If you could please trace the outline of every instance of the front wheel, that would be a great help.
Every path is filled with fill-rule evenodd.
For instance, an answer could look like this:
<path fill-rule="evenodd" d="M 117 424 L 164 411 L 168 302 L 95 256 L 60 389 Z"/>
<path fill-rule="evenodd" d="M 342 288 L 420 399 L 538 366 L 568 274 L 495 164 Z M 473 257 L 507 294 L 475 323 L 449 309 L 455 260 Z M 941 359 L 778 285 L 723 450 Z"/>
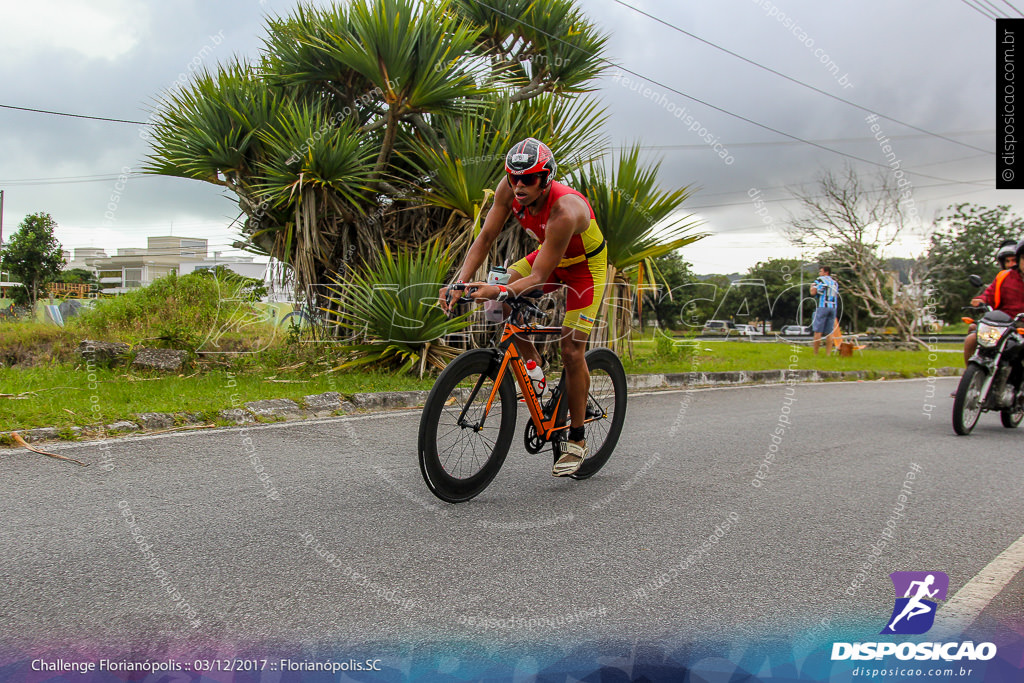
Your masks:
<path fill-rule="evenodd" d="M 454 503 L 470 500 L 484 490 L 500 470 L 512 442 L 516 419 L 516 394 L 511 375 L 507 372 L 488 411 L 487 403 L 493 393 L 499 362 L 493 350 L 477 349 L 463 353 L 451 362 L 439 376 L 425 403 L 419 429 L 419 461 L 422 475 L 430 491 L 440 499 Z"/>
<path fill-rule="evenodd" d="M 589 454 L 580 467 L 571 477 L 577 479 L 586 479 L 598 472 L 608 460 L 618 442 L 626 416 L 627 398 L 626 376 L 620 358 L 608 348 L 598 348 L 587 352 L 585 357 L 590 375 L 590 385 L 586 410 L 585 439 Z M 557 424 L 563 424 L 567 419 L 568 400 L 566 396 L 560 403 Z M 563 430 L 554 444 L 557 459 L 558 440 L 566 434 Z"/>
<path fill-rule="evenodd" d="M 981 390 L 986 378 L 986 372 L 976 365 L 970 363 L 961 378 L 955 396 L 952 419 L 955 432 L 959 435 L 969 435 L 976 423 L 982 411 L 982 401 Z"/>

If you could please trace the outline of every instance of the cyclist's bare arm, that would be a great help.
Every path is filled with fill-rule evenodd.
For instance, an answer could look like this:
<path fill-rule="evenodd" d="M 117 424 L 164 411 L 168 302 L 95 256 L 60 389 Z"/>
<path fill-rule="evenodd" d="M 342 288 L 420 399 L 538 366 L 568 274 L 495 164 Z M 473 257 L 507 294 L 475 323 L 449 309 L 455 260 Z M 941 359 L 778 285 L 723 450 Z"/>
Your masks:
<path fill-rule="evenodd" d="M 503 177 L 494 191 L 494 201 L 486 216 L 480 233 L 469 250 L 464 263 L 460 270 L 458 280 L 469 281 L 486 258 L 492 245 L 504 227 L 512 211 L 514 193 Z"/>
<path fill-rule="evenodd" d="M 584 232 L 590 224 L 590 213 L 585 201 L 574 195 L 565 195 L 558 200 L 552 208 L 545 230 L 545 240 L 534 262 L 529 276 L 517 279 L 507 286 L 509 296 L 515 296 L 535 289 L 547 282 L 552 272 L 563 258 L 573 236 Z M 491 284 L 479 288 L 472 296 L 477 299 L 491 299 L 497 296 L 499 289 Z"/>
<path fill-rule="evenodd" d="M 493 203 L 486 215 L 481 231 L 468 251 L 466 257 L 457 277 L 456 281 L 468 282 L 486 258 L 491 247 L 507 222 L 512 210 L 512 203 L 515 195 L 503 177 L 495 190 Z M 446 289 L 442 289 L 439 295 L 440 303 L 443 310 L 448 310 L 450 300 L 446 295 Z"/>

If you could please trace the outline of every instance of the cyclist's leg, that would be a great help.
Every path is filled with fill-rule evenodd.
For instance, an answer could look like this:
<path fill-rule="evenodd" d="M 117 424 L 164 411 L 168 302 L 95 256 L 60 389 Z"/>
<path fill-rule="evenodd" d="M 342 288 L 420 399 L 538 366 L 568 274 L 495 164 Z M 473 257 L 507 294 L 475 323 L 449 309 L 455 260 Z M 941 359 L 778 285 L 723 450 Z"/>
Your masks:
<path fill-rule="evenodd" d="M 585 355 L 589 334 L 563 325 L 561 340 L 561 355 L 564 373 L 566 380 L 566 389 L 570 418 L 570 427 L 578 428 L 583 426 L 585 419 L 586 404 L 590 385 L 590 375 L 585 359 Z M 582 439 L 574 441 L 580 445 L 584 443 Z"/>
<path fill-rule="evenodd" d="M 560 278 L 567 284 L 566 313 L 562 328 L 561 349 L 570 421 L 570 430 L 566 444 L 574 447 L 565 450 L 552 469 L 555 476 L 564 476 L 575 473 L 588 455 L 584 438 L 574 438 L 573 431 L 582 430 L 586 417 L 586 409 L 590 385 L 590 376 L 585 357 L 586 347 L 601 303 L 606 271 L 606 260 L 603 251 L 599 256 L 559 271 Z"/>
<path fill-rule="evenodd" d="M 606 276 L 606 250 L 592 258 L 559 271 L 560 276 L 567 286 L 566 305 L 566 314 L 563 324 L 561 341 L 562 361 L 566 371 L 568 404 L 571 418 L 570 427 L 583 427 L 590 379 L 585 359 L 586 346 L 600 307 Z"/>

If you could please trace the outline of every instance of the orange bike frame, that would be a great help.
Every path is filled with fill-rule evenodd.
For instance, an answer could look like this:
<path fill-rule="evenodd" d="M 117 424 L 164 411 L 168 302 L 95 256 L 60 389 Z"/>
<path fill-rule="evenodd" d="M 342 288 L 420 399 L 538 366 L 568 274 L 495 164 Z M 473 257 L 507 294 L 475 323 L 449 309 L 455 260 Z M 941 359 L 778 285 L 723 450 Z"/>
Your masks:
<path fill-rule="evenodd" d="M 548 327 L 527 325 L 522 327 L 507 321 L 497 348 L 503 352 L 502 360 L 484 410 L 484 416 L 488 415 L 493 404 L 497 397 L 499 388 L 507 371 L 510 368 L 522 392 L 537 433 L 546 440 L 550 440 L 553 434 L 560 430 L 567 429 L 569 425 L 555 426 L 558 404 L 555 405 L 550 418 L 545 420 L 542 408 L 531 381 L 526 373 L 525 364 L 512 339 L 515 334 L 562 334 L 562 327 Z M 564 396 L 560 393 L 558 397 L 559 404 Z"/>

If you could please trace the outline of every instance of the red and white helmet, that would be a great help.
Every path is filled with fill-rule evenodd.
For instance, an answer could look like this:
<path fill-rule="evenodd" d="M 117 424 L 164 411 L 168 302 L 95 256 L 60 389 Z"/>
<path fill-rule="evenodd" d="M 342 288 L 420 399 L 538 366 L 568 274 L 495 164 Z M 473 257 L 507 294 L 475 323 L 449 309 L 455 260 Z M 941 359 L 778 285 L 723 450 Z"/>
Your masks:
<path fill-rule="evenodd" d="M 553 153 L 545 144 L 534 138 L 530 137 L 515 144 L 506 155 L 505 163 L 506 173 L 521 175 L 535 173 L 547 173 L 542 184 L 546 186 L 552 179 L 557 169 L 557 165 Z"/>

